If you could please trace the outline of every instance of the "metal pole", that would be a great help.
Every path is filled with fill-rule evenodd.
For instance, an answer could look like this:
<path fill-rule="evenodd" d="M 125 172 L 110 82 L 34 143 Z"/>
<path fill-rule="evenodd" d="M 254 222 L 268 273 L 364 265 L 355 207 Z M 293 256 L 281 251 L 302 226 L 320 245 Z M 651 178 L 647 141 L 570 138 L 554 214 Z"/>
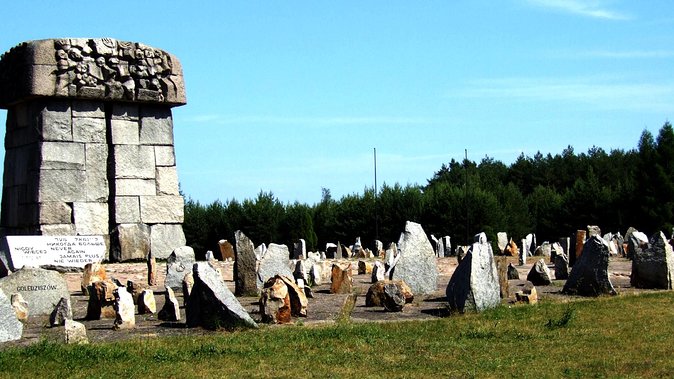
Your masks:
<path fill-rule="evenodd" d="M 375 189 L 374 187 L 375 205 L 375 239 L 379 241 L 379 237 L 378 214 L 378 196 L 377 173 L 377 161 L 376 148 L 374 148 L 374 183 Z"/>
<path fill-rule="evenodd" d="M 466 214 L 466 244 L 470 246 L 469 233 L 469 212 L 468 189 L 468 166 L 467 149 L 465 149 L 464 170 L 465 177 L 464 194 L 464 198 Z"/>

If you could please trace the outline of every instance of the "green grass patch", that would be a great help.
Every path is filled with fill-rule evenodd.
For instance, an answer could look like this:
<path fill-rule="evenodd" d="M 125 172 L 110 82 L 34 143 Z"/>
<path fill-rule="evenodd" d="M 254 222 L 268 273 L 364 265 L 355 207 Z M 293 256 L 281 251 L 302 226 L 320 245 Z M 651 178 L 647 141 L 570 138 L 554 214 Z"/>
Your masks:
<path fill-rule="evenodd" d="M 469 314 L 436 320 L 387 323 L 353 323 L 345 320 L 330 326 L 293 326 L 252 330 L 75 346 L 68 346 L 45 341 L 23 348 L 8 348 L 0 351 L 0 377 L 82 378 L 153 377 L 163 378 L 242 377 L 533 377 L 575 378 L 596 377 L 669 377 L 674 369 L 671 348 L 674 344 L 674 291 L 574 301 L 570 303 L 544 303 L 533 306 L 504 306 L 478 314 Z"/>

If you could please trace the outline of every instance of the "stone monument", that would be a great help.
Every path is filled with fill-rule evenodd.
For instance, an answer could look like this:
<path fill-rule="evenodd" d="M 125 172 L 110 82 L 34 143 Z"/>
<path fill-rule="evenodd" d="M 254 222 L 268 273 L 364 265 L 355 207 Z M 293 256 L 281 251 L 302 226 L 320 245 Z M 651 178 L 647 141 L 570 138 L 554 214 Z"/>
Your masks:
<path fill-rule="evenodd" d="M 109 247 L 111 256 L 117 260 L 144 258 L 150 248 L 156 258 L 165 258 L 176 248 L 186 244 L 183 231 L 184 201 L 179 192 L 175 157 L 171 108 L 186 104 L 181 64 L 174 56 L 164 51 L 139 43 L 103 38 L 66 38 L 30 41 L 19 44 L 0 57 L 0 108 L 7 109 L 5 168 L 3 181 L 1 226 L 3 235 L 45 235 L 50 236 L 103 235 Z"/>

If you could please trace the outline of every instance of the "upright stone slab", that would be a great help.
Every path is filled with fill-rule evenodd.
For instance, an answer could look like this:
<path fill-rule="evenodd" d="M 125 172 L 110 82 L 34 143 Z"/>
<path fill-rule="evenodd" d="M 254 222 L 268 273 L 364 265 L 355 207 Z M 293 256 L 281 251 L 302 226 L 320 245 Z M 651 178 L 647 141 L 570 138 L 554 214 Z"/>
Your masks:
<path fill-rule="evenodd" d="M 296 259 L 306 259 L 307 255 L 306 242 L 304 239 L 300 239 L 299 241 L 294 244 L 293 258 Z"/>
<path fill-rule="evenodd" d="M 292 271 L 289 267 L 290 262 L 289 255 L 289 251 L 286 245 L 280 245 L 271 243 L 268 248 L 267 251 L 260 261 L 257 271 L 257 289 L 262 290 L 264 283 L 270 278 L 276 275 L 281 275 L 293 277 Z"/>
<path fill-rule="evenodd" d="M 167 260 L 166 271 L 165 286 L 171 287 L 174 290 L 182 288 L 182 284 L 185 274 L 189 273 L 196 260 L 193 249 L 187 245 L 174 250 Z"/>
<path fill-rule="evenodd" d="M 0 289 L 9 294 L 20 293 L 28 303 L 29 315 L 50 315 L 62 297 L 69 297 L 70 294 L 68 290 L 66 281 L 62 274 L 55 271 L 36 268 L 32 268 L 27 266 L 4 278 L 0 279 Z"/>
<path fill-rule="evenodd" d="M 166 258 L 172 250 L 185 244 L 182 228 L 184 201 L 179 192 L 174 149 L 172 107 L 186 104 L 181 64 L 173 55 L 141 43 L 121 41 L 108 38 L 65 38 L 23 42 L 0 57 L 0 108 L 7 109 L 5 163 L 0 224 L 6 235 L 100 235 L 109 241 L 116 260 L 144 258 L 150 245 L 158 258 Z M 115 231 L 114 238 L 109 238 L 110 231 Z"/>
<path fill-rule="evenodd" d="M 450 236 L 444 236 L 442 238 L 444 250 L 443 255 L 444 257 L 448 257 L 451 256 L 452 252 L 452 249 L 451 240 Z"/>
<path fill-rule="evenodd" d="M 398 243 L 399 257 L 392 275 L 392 280 L 401 280 L 408 284 L 414 294 L 425 295 L 433 293 L 437 290 L 437 286 L 438 270 L 433 249 L 421 225 L 413 222 L 408 221 Z"/>
<path fill-rule="evenodd" d="M 0 287 L 0 343 L 17 340 L 22 337 L 23 328 L 23 324 L 18 320 L 10 301 L 4 291 Z"/>
<path fill-rule="evenodd" d="M 598 236 L 593 236 L 585 242 L 581 255 L 576 262 L 562 291 L 565 294 L 585 296 L 613 295 L 617 294 L 608 276 L 609 252 L 608 246 L 602 238 Z"/>
<path fill-rule="evenodd" d="M 649 242 L 649 247 L 645 249 L 638 249 L 634 254 L 632 263 L 631 286 L 638 288 L 672 289 L 672 284 L 674 280 L 674 250 L 665 236 L 661 231 L 652 236 Z"/>
<path fill-rule="evenodd" d="M 234 272 L 235 292 L 235 296 L 257 296 L 259 292 L 257 284 L 257 274 L 256 269 L 257 261 L 254 244 L 241 230 L 235 232 L 236 247 L 235 254 Z"/>
<path fill-rule="evenodd" d="M 506 232 L 498 232 L 497 234 L 498 242 L 498 246 L 501 254 L 505 254 L 504 253 L 505 250 L 508 245 L 509 240 Z"/>
<path fill-rule="evenodd" d="M 560 280 L 564 280 L 568 279 L 569 262 L 567 254 L 557 254 L 554 261 L 555 269 L 555 279 Z"/>
<path fill-rule="evenodd" d="M 450 310 L 459 312 L 472 311 L 481 311 L 498 306 L 500 302 L 500 290 L 498 274 L 490 243 L 483 244 L 475 242 L 459 264 L 447 285 L 446 294 Z"/>
<path fill-rule="evenodd" d="M 194 286 L 187 302 L 186 310 L 187 326 L 192 327 L 200 326 L 209 329 L 240 327 L 238 326 L 257 328 L 257 325 L 225 284 L 220 275 L 206 262 L 194 263 L 193 270 Z"/>
<path fill-rule="evenodd" d="M 546 264 L 544 259 L 539 259 L 532 267 L 527 277 L 527 281 L 531 282 L 535 285 L 550 285 L 552 281 L 552 276 Z"/>

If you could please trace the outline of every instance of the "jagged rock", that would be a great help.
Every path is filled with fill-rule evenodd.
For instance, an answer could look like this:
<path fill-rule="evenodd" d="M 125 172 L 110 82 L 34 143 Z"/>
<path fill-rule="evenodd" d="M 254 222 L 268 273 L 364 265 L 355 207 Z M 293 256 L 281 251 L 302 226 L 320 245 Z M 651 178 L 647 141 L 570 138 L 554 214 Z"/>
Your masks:
<path fill-rule="evenodd" d="M 191 271 L 192 267 L 195 262 L 195 257 L 194 250 L 188 246 L 184 246 L 176 249 L 171 253 L 167 260 L 166 271 L 165 286 L 168 286 L 175 290 L 182 288 L 182 283 L 186 273 Z"/>
<path fill-rule="evenodd" d="M 235 254 L 233 245 L 228 241 L 223 239 L 218 242 L 219 246 L 220 253 L 223 261 L 236 259 L 235 258 Z"/>
<path fill-rule="evenodd" d="M 461 262 L 465 257 L 470 249 L 470 247 L 468 246 L 457 246 L 456 251 L 457 263 L 459 263 L 460 265 Z"/>
<path fill-rule="evenodd" d="M 516 301 L 532 305 L 537 303 L 538 301 L 537 291 L 535 287 L 532 283 L 528 282 L 524 286 L 523 290 L 516 292 Z"/>
<path fill-rule="evenodd" d="M 326 258 L 328 259 L 332 259 L 337 258 L 336 254 L 337 254 L 338 245 L 337 245 L 333 243 L 327 243 L 326 246 L 325 250 Z"/>
<path fill-rule="evenodd" d="M 550 258 L 552 254 L 552 248 L 551 244 L 547 241 L 546 241 L 536 249 L 536 255 L 538 256 L 542 256 L 546 258 L 551 259 Z"/>
<path fill-rule="evenodd" d="M 496 263 L 499 282 L 500 295 L 501 299 L 510 297 L 509 296 L 508 268 L 507 258 L 503 256 L 494 257 Z"/>
<path fill-rule="evenodd" d="M 649 242 L 649 247 L 645 249 L 637 249 L 633 255 L 631 281 L 632 286 L 638 288 L 672 289 L 672 285 L 674 280 L 674 250 L 665 236 L 661 231 L 652 236 Z"/>
<path fill-rule="evenodd" d="M 310 277 L 311 281 L 314 285 L 321 285 L 323 282 L 323 275 L 321 266 L 317 264 L 313 264 L 311 267 L 310 273 Z"/>
<path fill-rule="evenodd" d="M 606 243 L 599 236 L 593 236 L 585 242 L 582 253 L 576 262 L 562 291 L 565 294 L 585 296 L 598 296 L 603 294 L 612 295 L 617 294 L 608 276 L 609 251 Z"/>
<path fill-rule="evenodd" d="M 292 316 L 303 317 L 307 317 L 307 311 L 308 301 L 304 289 L 304 284 L 301 289 L 293 280 L 291 277 L 283 276 L 276 276 L 284 282 L 287 287 L 290 298 L 291 314 Z"/>
<path fill-rule="evenodd" d="M 213 252 L 214 251 L 208 250 L 205 254 L 205 261 L 213 263 L 212 262 L 218 261 L 217 260 Z"/>
<path fill-rule="evenodd" d="M 482 244 L 478 243 L 474 243 L 469 251 L 456 269 L 450 280 L 446 289 L 446 294 L 450 310 L 457 311 L 462 313 L 466 311 L 482 311 L 486 309 L 495 307 L 500 304 L 500 290 L 496 265 L 493 258 L 493 252 L 489 243 Z"/>
<path fill-rule="evenodd" d="M 257 287 L 261 290 L 268 279 L 277 275 L 283 275 L 291 277 L 294 275 L 290 269 L 289 251 L 287 247 L 288 246 L 275 244 L 271 243 L 268 248 L 267 251 L 260 261 L 257 270 Z"/>
<path fill-rule="evenodd" d="M 299 239 L 299 241 L 294 244 L 293 254 L 293 258 L 296 259 L 306 259 L 307 255 L 306 245 L 306 241 L 303 239 Z"/>
<path fill-rule="evenodd" d="M 173 290 L 169 287 L 165 287 L 165 298 L 164 304 L 158 315 L 159 320 L 166 321 L 180 321 L 181 318 L 179 302 L 178 301 Z"/>
<path fill-rule="evenodd" d="M 546 264 L 544 259 L 539 259 L 532 267 L 529 273 L 528 272 L 527 280 L 531 282 L 535 285 L 547 285 L 551 284 L 551 280 L 552 276 Z"/>
<path fill-rule="evenodd" d="M 373 263 L 364 261 L 360 260 L 362 261 L 358 261 L 358 274 L 360 275 L 371 274 L 373 269 Z"/>
<path fill-rule="evenodd" d="M 66 320 L 73 320 L 73 315 L 70 297 L 63 297 L 58 303 L 54 309 L 50 316 L 50 324 L 52 327 L 64 325 Z"/>
<path fill-rule="evenodd" d="M 156 259 L 151 250 L 148 254 L 147 258 L 148 280 L 147 282 L 149 286 L 153 286 L 157 285 L 157 268 Z"/>
<path fill-rule="evenodd" d="M 192 272 L 191 271 L 187 273 L 186 273 L 183 279 L 182 284 L 182 288 L 183 298 L 185 303 L 191 294 L 194 284 L 194 280 Z"/>
<path fill-rule="evenodd" d="M 558 280 L 564 280 L 568 279 L 569 262 L 567 254 L 561 253 L 563 254 L 557 254 L 554 261 L 555 267 L 555 278 Z"/>
<path fill-rule="evenodd" d="M 127 280 L 126 286 L 127 292 L 129 292 L 132 296 L 132 298 L 134 302 L 134 304 L 138 304 L 139 302 L 139 298 L 144 290 L 148 289 L 147 285 L 143 283 L 134 282 L 130 280 Z"/>
<path fill-rule="evenodd" d="M 516 243 L 511 239 L 510 239 L 506 247 L 503 252 L 504 255 L 509 256 L 515 257 L 519 256 L 519 250 Z"/>
<path fill-rule="evenodd" d="M 504 254 L 506 248 L 507 248 L 509 240 L 506 232 L 499 232 L 497 233 L 498 247 L 499 249 L 501 254 Z"/>
<path fill-rule="evenodd" d="M 374 261 L 373 266 L 371 278 L 371 282 L 374 283 L 381 281 L 386 279 L 384 262 L 379 261 Z"/>
<path fill-rule="evenodd" d="M 353 280 L 351 270 L 351 264 L 345 267 L 343 267 L 337 264 L 333 264 L 332 268 L 331 283 L 330 293 L 337 294 L 351 293 L 353 288 Z"/>
<path fill-rule="evenodd" d="M 414 295 L 408 285 L 403 281 L 382 280 L 371 285 L 368 290 L 366 297 L 366 307 L 370 307 L 383 306 L 387 311 L 394 312 L 398 312 L 402 310 L 404 305 L 413 301 Z"/>
<path fill-rule="evenodd" d="M 601 237 L 601 230 L 599 226 L 593 225 L 588 225 L 587 228 L 588 234 L 587 232 L 587 237 L 589 238 L 596 235 L 597 236 Z"/>
<path fill-rule="evenodd" d="M 647 237 L 644 233 L 640 232 L 632 228 L 628 233 L 629 237 L 626 238 L 628 247 L 627 256 L 628 259 L 633 259 L 637 255 L 643 254 L 643 250 L 648 248 L 649 241 Z"/>
<path fill-rule="evenodd" d="M 573 260 L 574 265 L 576 260 L 579 258 L 583 251 L 584 246 L 586 239 L 586 231 L 584 230 L 577 230 L 575 237 L 575 260 Z"/>
<path fill-rule="evenodd" d="M 31 316 L 44 315 L 48 316 L 53 311 L 54 307 L 62 297 L 70 296 L 66 280 L 63 275 L 56 271 L 24 266 L 24 267 L 6 277 L 0 279 L 0 288 L 7 294 L 20 293 L 28 304 L 28 311 Z"/>
<path fill-rule="evenodd" d="M 23 325 L 17 318 L 16 314 L 10 302 L 2 289 L 0 289 L 0 343 L 17 340 L 22 337 Z"/>
<path fill-rule="evenodd" d="M 104 266 L 100 263 L 89 263 L 84 266 L 83 272 L 83 277 L 81 283 L 81 288 L 84 295 L 87 295 L 87 289 L 89 285 L 95 282 L 100 281 L 105 281 L 107 278 L 107 273 Z"/>
<path fill-rule="evenodd" d="M 556 242 L 551 245 L 551 249 L 550 262 L 554 264 L 556 256 L 559 255 L 565 255 L 565 253 L 563 249 L 561 244 L 558 242 Z"/>
<path fill-rule="evenodd" d="M 22 295 L 19 293 L 15 293 L 11 295 L 11 304 L 15 312 L 16 316 L 18 320 L 24 322 L 28 320 L 29 313 L 28 308 L 28 303 L 24 300 Z"/>
<path fill-rule="evenodd" d="M 127 291 L 125 287 L 119 287 L 114 291 L 115 298 L 114 309 L 115 307 L 116 314 L 113 328 L 116 330 L 125 329 L 131 329 L 135 328 L 135 307 L 133 301 L 132 295 Z"/>
<path fill-rule="evenodd" d="M 482 232 L 475 235 L 474 236 L 474 243 L 478 243 L 483 244 L 488 242 L 488 240 L 486 234 L 487 233 Z"/>
<path fill-rule="evenodd" d="M 405 298 L 399 286 L 390 281 L 381 281 L 374 284 L 370 287 L 366 296 L 366 306 L 383 306 L 386 311 L 393 312 L 399 312 L 403 310 L 405 303 Z"/>
<path fill-rule="evenodd" d="M 64 324 L 64 344 L 89 344 L 88 338 L 86 332 L 86 328 L 84 324 L 78 322 L 71 319 L 65 319 Z"/>
<path fill-rule="evenodd" d="M 290 323 L 291 319 L 291 308 L 290 297 L 287 285 L 285 283 L 279 276 L 275 276 L 267 280 L 262 291 L 260 301 L 260 312 L 263 322 L 278 324 Z"/>
<path fill-rule="evenodd" d="M 528 249 L 527 247 L 529 243 L 527 239 L 522 239 L 522 248 L 519 252 L 518 261 L 519 266 L 523 266 L 527 263 Z"/>
<path fill-rule="evenodd" d="M 413 222 L 408 221 L 405 226 L 405 230 L 401 235 L 398 243 L 399 257 L 392 274 L 391 278 L 394 280 L 402 280 L 407 283 L 414 293 L 422 295 L 430 294 L 437 291 L 438 268 L 436 263 L 435 254 L 429 241 L 421 225 Z"/>
<path fill-rule="evenodd" d="M 154 293 L 151 289 L 144 289 L 138 297 L 138 314 L 154 314 L 157 312 L 156 305 L 156 301 Z"/>
<path fill-rule="evenodd" d="M 259 292 L 257 282 L 257 275 L 256 271 L 257 259 L 253 242 L 241 231 L 239 230 L 235 232 L 235 239 L 236 245 L 234 270 L 235 296 L 257 296 Z"/>
<path fill-rule="evenodd" d="M 114 319 L 116 315 L 116 312 L 114 308 L 115 298 L 114 291 L 119 287 L 110 280 L 93 282 L 88 288 L 89 298 L 86 319 L 90 320 L 109 319 L 107 318 Z"/>
<path fill-rule="evenodd" d="M 519 280 L 520 278 L 519 273 L 516 267 L 511 263 L 510 263 L 507 268 L 507 274 L 508 280 Z"/>
<path fill-rule="evenodd" d="M 187 302 L 186 310 L 187 318 L 187 326 L 192 327 L 201 326 L 208 329 L 216 329 L 220 327 L 230 328 L 239 326 L 257 328 L 257 324 L 253 320 L 248 313 L 241 305 L 234 295 L 227 287 L 221 277 L 211 266 L 204 262 L 194 263 L 193 270 L 194 286 Z"/>

